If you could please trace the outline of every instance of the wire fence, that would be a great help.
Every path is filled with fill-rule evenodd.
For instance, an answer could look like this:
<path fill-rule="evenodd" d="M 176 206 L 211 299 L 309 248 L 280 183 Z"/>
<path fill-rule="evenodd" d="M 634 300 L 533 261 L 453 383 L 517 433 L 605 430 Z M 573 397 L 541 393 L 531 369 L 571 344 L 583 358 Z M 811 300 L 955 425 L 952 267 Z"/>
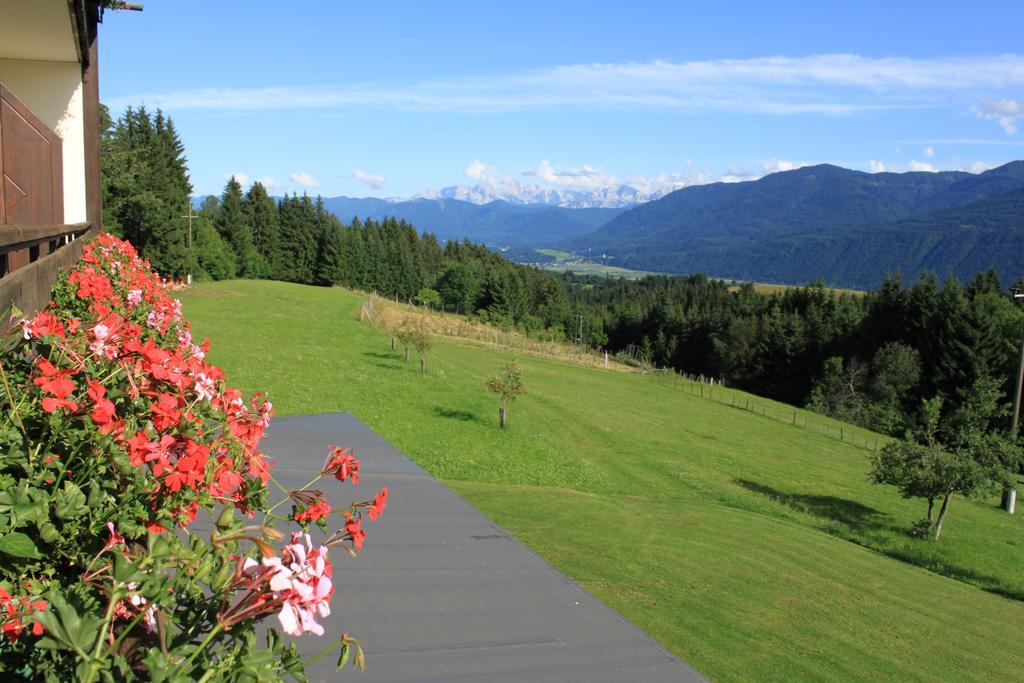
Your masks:
<path fill-rule="evenodd" d="M 652 380 L 667 388 L 772 419 L 871 451 L 878 451 L 889 439 L 859 427 L 824 418 L 816 421 L 806 411 L 761 399 L 748 393 L 727 387 L 723 379 L 680 372 L 670 368 L 657 368 L 646 373 Z"/>

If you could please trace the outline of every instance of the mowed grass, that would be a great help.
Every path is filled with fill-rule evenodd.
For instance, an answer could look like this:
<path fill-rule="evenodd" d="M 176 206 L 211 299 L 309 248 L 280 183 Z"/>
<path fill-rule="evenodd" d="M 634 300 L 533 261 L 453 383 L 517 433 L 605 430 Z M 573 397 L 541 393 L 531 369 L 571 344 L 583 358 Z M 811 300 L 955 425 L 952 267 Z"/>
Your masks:
<path fill-rule="evenodd" d="M 718 680 L 881 679 L 920 680 L 1015 680 L 1024 670 L 1020 631 L 1024 618 L 1024 597 L 1024 519 L 1001 514 L 993 501 L 954 500 L 941 544 L 908 538 L 902 530 L 923 514 L 923 504 L 867 482 L 868 451 L 789 424 L 702 399 L 636 375 L 585 368 L 526 356 L 520 357 L 527 394 L 510 406 L 510 429 L 497 429 L 497 401 L 483 386 L 511 354 L 483 348 L 440 343 L 430 352 L 426 377 L 390 349 L 388 336 L 358 321 L 360 298 L 343 290 L 249 281 L 200 285 L 182 294 L 185 312 L 198 335 L 212 337 L 211 359 L 223 367 L 231 383 L 247 391 L 269 390 L 280 415 L 348 410 L 619 612 L 709 676 Z M 946 573 L 940 574 L 893 558 L 906 557 Z"/>

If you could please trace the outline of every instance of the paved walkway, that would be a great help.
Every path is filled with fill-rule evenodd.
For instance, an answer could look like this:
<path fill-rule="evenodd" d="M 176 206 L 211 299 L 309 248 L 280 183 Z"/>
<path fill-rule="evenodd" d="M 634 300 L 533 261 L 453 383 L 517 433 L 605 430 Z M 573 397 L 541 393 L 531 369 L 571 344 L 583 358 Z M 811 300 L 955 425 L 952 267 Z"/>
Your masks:
<path fill-rule="evenodd" d="M 297 487 L 311 479 L 322 465 L 329 443 L 353 447 L 362 463 L 359 487 L 324 485 L 332 504 L 348 504 L 356 492 L 368 497 L 385 484 L 391 492 L 388 509 L 376 525 L 371 526 L 362 554 L 354 560 L 338 549 L 331 553 L 339 586 L 333 600 L 333 614 L 324 622 L 329 635 L 346 631 L 363 641 L 367 657 L 367 673 L 336 672 L 330 655 L 309 667 L 310 681 L 352 680 L 369 683 L 378 681 L 549 682 L 611 682 L 701 681 L 700 675 L 498 527 L 348 413 L 276 418 L 261 447 L 278 461 L 274 474 L 284 485 Z M 298 640 L 307 659 L 329 643 L 306 635 Z"/>

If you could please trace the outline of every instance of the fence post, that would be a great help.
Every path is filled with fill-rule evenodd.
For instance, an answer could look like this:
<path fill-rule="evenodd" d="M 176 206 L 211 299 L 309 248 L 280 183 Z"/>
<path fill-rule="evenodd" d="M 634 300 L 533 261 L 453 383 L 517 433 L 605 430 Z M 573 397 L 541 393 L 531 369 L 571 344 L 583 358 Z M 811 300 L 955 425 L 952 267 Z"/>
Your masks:
<path fill-rule="evenodd" d="M 794 410 L 793 415 L 793 424 L 795 427 L 797 418 L 797 414 L 796 410 Z"/>

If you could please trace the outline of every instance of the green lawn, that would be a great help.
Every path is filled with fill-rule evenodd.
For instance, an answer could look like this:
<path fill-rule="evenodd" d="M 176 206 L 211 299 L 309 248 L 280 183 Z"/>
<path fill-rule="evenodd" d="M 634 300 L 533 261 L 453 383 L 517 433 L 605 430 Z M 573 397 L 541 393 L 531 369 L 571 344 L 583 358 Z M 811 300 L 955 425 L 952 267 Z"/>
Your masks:
<path fill-rule="evenodd" d="M 389 337 L 358 321 L 359 298 L 343 290 L 251 281 L 198 285 L 180 297 L 198 336 L 212 337 L 211 360 L 223 366 L 231 383 L 249 392 L 268 388 L 280 415 L 348 410 L 607 603 L 712 678 L 724 680 L 779 679 L 1018 679 L 1024 669 L 1020 632 L 1024 620 L 1024 519 L 998 512 L 993 501 L 954 500 L 941 544 L 910 539 L 901 531 L 923 514 L 923 502 L 902 500 L 894 491 L 867 483 L 868 451 L 792 425 L 697 397 L 637 375 L 584 368 L 531 357 L 520 357 L 527 394 L 510 406 L 510 429 L 497 429 L 497 402 L 482 386 L 510 355 L 482 348 L 438 343 L 430 354 L 426 377 L 389 350 Z M 902 556 L 943 574 L 897 560 Z"/>

